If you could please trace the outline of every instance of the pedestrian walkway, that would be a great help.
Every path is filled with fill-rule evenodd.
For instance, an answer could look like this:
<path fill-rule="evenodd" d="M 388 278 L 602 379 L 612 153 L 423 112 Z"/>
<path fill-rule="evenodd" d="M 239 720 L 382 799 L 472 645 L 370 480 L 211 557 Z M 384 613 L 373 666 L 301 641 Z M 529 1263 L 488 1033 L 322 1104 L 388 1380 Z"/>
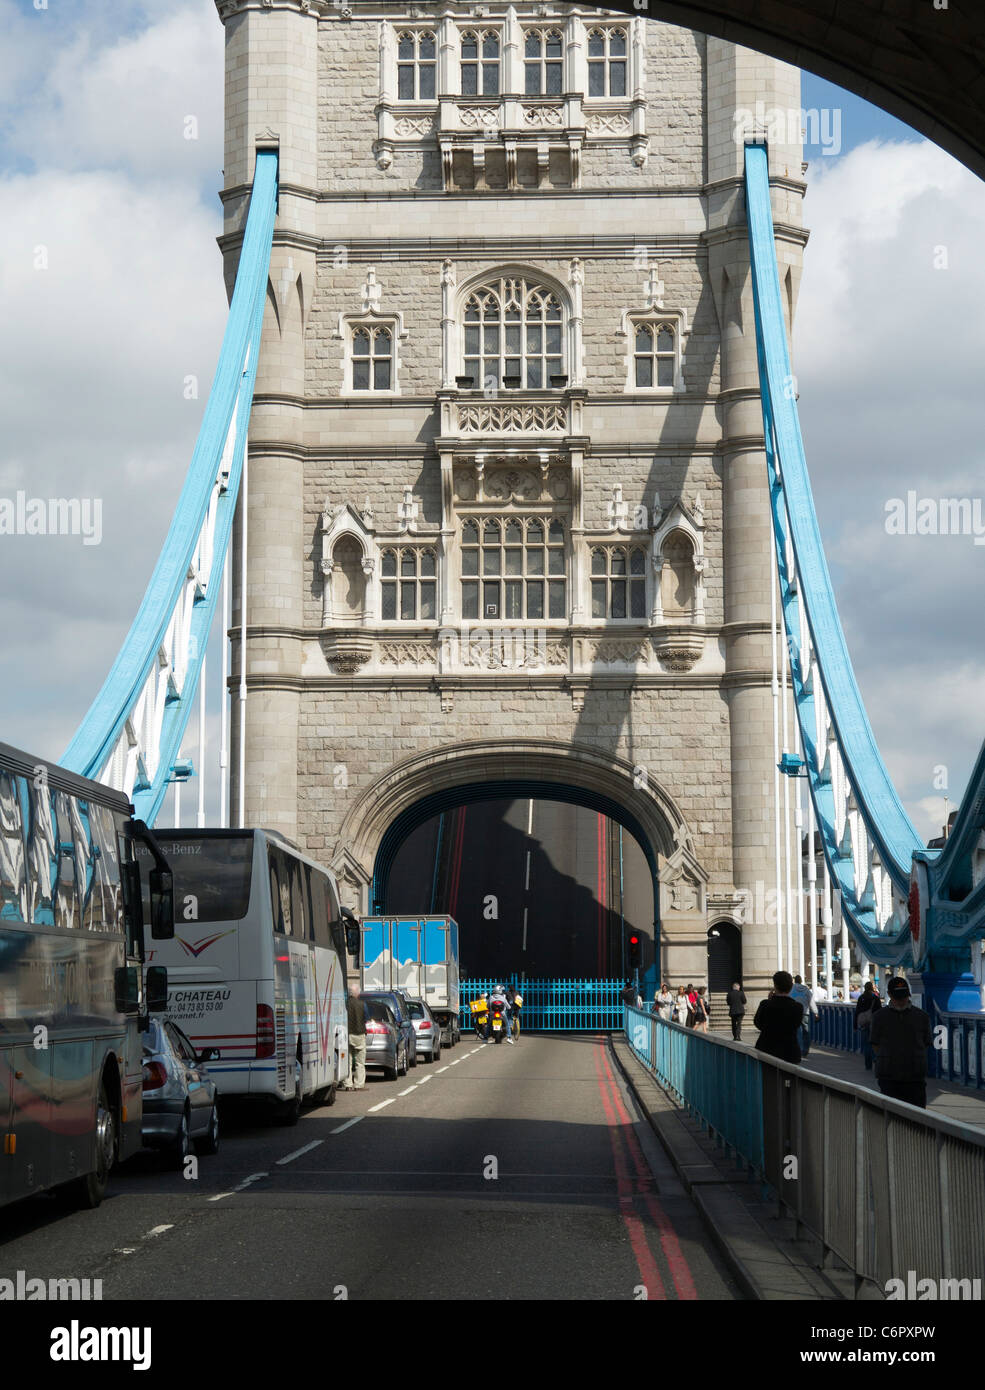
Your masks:
<path fill-rule="evenodd" d="M 985 1128 L 985 1091 L 928 1078 L 927 1092 L 929 1112 L 976 1127 Z M 873 1071 L 866 1071 L 862 1054 L 826 1048 L 812 1044 L 809 1054 L 802 1064 L 804 1068 L 835 1079 L 880 1092 Z M 740 1046 L 751 1046 L 758 1033 L 747 1025 L 744 1029 L 746 1036 Z M 717 1035 L 731 1037 L 731 1030 L 719 1029 Z"/>

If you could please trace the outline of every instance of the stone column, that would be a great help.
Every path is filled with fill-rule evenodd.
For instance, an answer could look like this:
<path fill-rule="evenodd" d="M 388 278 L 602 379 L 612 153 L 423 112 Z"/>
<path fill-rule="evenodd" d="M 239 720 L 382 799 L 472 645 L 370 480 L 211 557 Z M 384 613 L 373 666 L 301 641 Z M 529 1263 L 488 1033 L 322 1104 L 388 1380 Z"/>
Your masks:
<path fill-rule="evenodd" d="M 800 109 L 799 74 L 793 67 L 711 37 L 707 43 L 709 272 L 722 334 L 720 399 L 722 408 L 725 688 L 730 717 L 733 869 L 734 884 L 752 903 L 765 903 L 774 877 L 772 697 L 771 693 L 770 598 L 772 539 L 743 183 L 745 136 L 753 131 L 756 107 Z M 789 228 L 781 233 L 780 266 L 799 272 L 804 238 L 799 232 L 803 189 L 800 146 L 778 145 L 769 151 L 775 220 Z M 744 986 L 753 998 L 769 988 L 769 976 L 777 968 L 775 926 L 767 924 L 765 920 L 747 920 L 743 927 Z M 793 292 L 797 282 L 792 274 L 788 282 Z"/>
<path fill-rule="evenodd" d="M 279 142 L 279 239 L 271 255 L 270 279 L 249 435 L 246 616 L 247 620 L 245 746 L 245 823 L 271 825 L 293 838 L 297 833 L 297 760 L 301 648 L 306 580 L 310 581 L 303 522 L 303 412 L 300 406 L 273 402 L 270 397 L 304 396 L 304 317 L 314 296 L 314 197 L 317 186 L 317 16 L 297 2 L 272 11 L 259 0 L 246 0 L 245 6 L 225 17 L 226 46 L 225 219 L 224 253 L 227 288 L 232 290 L 259 135 Z M 242 516 L 237 517 L 233 567 L 233 689 L 238 686 L 242 658 L 239 639 Z M 230 801 L 235 815 L 239 791 L 240 709 L 233 699 Z M 310 192 L 308 199 L 283 190 L 294 186 Z"/>

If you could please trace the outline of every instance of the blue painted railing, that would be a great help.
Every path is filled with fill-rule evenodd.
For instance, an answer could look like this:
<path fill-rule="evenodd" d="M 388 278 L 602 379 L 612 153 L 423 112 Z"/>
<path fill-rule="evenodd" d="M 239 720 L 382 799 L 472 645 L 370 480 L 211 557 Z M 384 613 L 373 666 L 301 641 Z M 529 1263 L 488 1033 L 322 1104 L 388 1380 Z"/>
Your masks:
<path fill-rule="evenodd" d="M 470 1020 L 467 1010 L 472 1001 L 491 990 L 496 983 L 503 983 L 517 990 L 524 997 L 520 1018 L 522 1031 L 610 1031 L 623 1028 L 623 1018 L 621 993 L 626 983 L 621 980 L 568 980 L 558 979 L 524 980 L 486 980 L 462 980 L 461 987 L 463 1026 L 470 1026 Z"/>
<path fill-rule="evenodd" d="M 985 1091 L 985 1013 L 944 1012 L 931 1006 L 930 1011 L 934 1028 L 944 1027 L 945 1033 L 937 1033 L 935 1044 L 928 1052 L 928 1074 L 941 1080 Z M 817 1016 L 811 1020 L 811 1040 L 819 1045 L 851 1052 L 862 1052 L 862 1035 L 854 1029 L 854 1003 L 819 1002 Z"/>
<path fill-rule="evenodd" d="M 819 1045 L 852 1052 L 861 1052 L 863 1045 L 862 1034 L 854 1028 L 855 1003 L 818 1001 L 818 1015 L 811 1017 L 811 1041 Z"/>

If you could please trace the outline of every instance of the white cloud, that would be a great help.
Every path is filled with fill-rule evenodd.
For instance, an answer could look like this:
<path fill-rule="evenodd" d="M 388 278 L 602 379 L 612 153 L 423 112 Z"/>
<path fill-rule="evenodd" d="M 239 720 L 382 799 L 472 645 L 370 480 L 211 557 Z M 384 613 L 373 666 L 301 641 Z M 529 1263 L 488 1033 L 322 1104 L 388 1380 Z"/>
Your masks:
<path fill-rule="evenodd" d="M 985 731 L 985 655 L 980 642 L 985 550 L 964 537 L 888 536 L 885 529 L 886 501 L 915 488 L 919 496 L 984 496 L 981 363 L 985 358 L 985 321 L 967 307 L 985 300 L 985 266 L 979 253 L 985 216 L 985 185 L 931 143 L 862 145 L 837 162 L 813 166 L 804 217 L 811 230 L 794 336 L 805 443 L 820 523 L 852 656 L 877 742 L 910 812 L 923 833 L 938 833 L 937 814 L 931 814 L 933 768 L 949 767 L 952 805 L 958 798 Z"/>

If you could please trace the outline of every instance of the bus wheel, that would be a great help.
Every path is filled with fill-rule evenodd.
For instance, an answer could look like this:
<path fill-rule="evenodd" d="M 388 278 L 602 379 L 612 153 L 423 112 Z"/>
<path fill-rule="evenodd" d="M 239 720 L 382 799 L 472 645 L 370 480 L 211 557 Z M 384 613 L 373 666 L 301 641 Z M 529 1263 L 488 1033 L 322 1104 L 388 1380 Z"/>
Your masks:
<path fill-rule="evenodd" d="M 295 1086 L 294 1095 L 289 1100 L 282 1102 L 278 1108 L 277 1117 L 279 1124 L 290 1128 L 298 1123 L 304 1099 L 303 1088 L 303 1069 L 300 1054 L 295 1057 L 295 1070 L 294 1074 Z"/>
<path fill-rule="evenodd" d="M 99 1206 L 105 1193 L 109 1174 L 115 1157 L 116 1131 L 115 1115 L 109 1102 L 105 1080 L 101 1080 L 97 1104 L 95 1140 L 96 1144 L 95 1167 L 93 1171 L 66 1186 L 66 1195 L 72 1203 L 84 1208 L 94 1209 Z"/>

